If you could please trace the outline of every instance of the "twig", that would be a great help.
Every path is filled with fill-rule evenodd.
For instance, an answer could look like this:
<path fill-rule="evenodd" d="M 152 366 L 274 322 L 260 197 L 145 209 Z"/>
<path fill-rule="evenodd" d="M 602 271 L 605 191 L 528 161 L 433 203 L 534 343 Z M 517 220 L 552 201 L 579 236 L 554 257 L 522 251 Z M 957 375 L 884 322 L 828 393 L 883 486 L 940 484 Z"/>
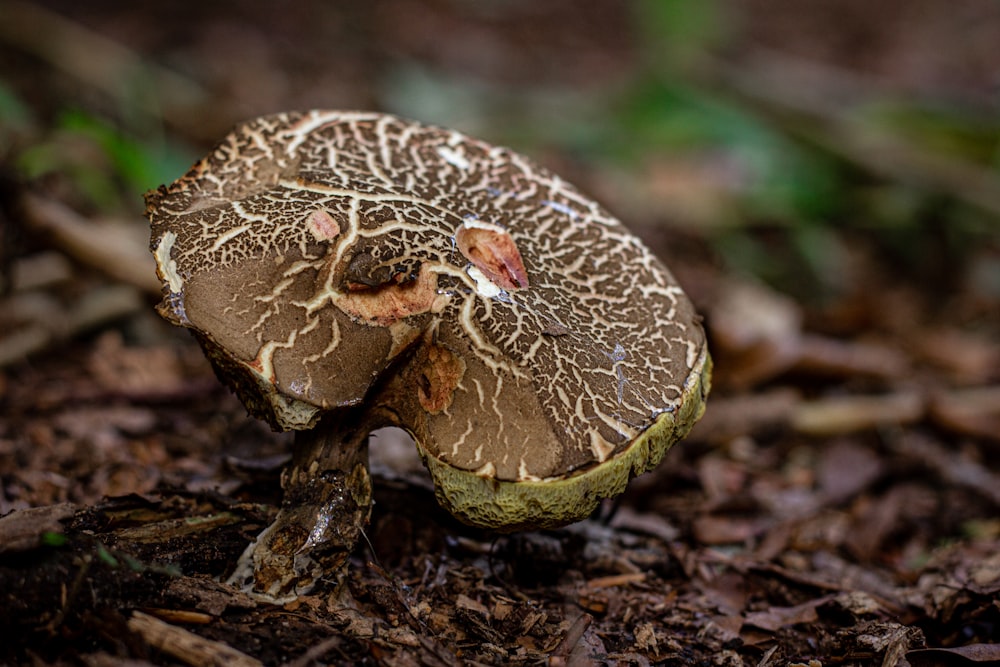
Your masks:
<path fill-rule="evenodd" d="M 0 340 L 0 368 L 20 361 L 47 348 L 56 341 L 50 328 L 40 324 L 32 323 L 3 336 Z"/>
<path fill-rule="evenodd" d="M 120 223 L 98 222 L 84 218 L 63 204 L 34 195 L 28 194 L 20 200 L 25 222 L 35 231 L 49 235 L 52 243 L 75 259 L 118 280 L 134 286 L 151 295 L 161 296 L 161 285 L 155 274 L 155 263 L 143 239 L 144 234 L 137 234 L 134 227 Z"/>
<path fill-rule="evenodd" d="M 84 332 L 97 329 L 106 323 L 135 313 L 143 307 L 143 301 L 136 289 L 131 286 L 118 284 L 100 286 L 92 289 L 73 305 L 67 306 L 48 293 L 15 294 L 0 303 L 10 322 L 20 322 L 20 326 L 7 333 L 0 333 L 0 368 L 15 363 Z"/>
<path fill-rule="evenodd" d="M 569 664 L 570 655 L 576 647 L 593 621 L 593 617 L 589 614 L 583 613 L 576 619 L 567 631 L 565 636 L 550 656 L 548 661 L 549 667 L 562 667 Z"/>
<path fill-rule="evenodd" d="M 901 392 L 892 394 L 876 396 L 868 395 L 854 395 L 800 403 L 793 412 L 791 422 L 794 429 L 801 433 L 814 436 L 828 436 L 856 432 L 884 424 L 904 424 L 916 422 L 925 416 L 925 401 L 920 394 L 912 392 Z"/>
<path fill-rule="evenodd" d="M 887 379 L 901 378 L 909 369 L 909 360 L 902 352 L 884 345 L 855 341 L 845 341 L 804 332 L 797 340 L 797 357 L 791 365 L 790 369 L 816 376 L 825 375 L 835 377 L 869 377 Z"/>
<path fill-rule="evenodd" d="M 1000 442 L 1000 386 L 983 386 L 943 392 L 932 395 L 929 408 L 930 416 L 939 426 L 961 434 Z"/>
<path fill-rule="evenodd" d="M 402 618 L 415 633 L 424 649 L 445 665 L 454 666 L 460 664 L 457 656 L 437 638 L 435 634 L 419 619 L 412 613 L 410 604 L 405 598 L 397 579 L 375 562 L 369 560 L 368 567 L 385 582 L 392 594 Z"/>
<path fill-rule="evenodd" d="M 920 461 L 928 469 L 949 483 L 972 490 L 989 500 L 996 506 L 1000 507 L 1000 476 L 974 460 L 955 451 L 941 446 L 929 439 L 915 434 L 898 440 L 892 445 L 898 454 L 910 460 Z"/>
<path fill-rule="evenodd" d="M 333 635 L 318 643 L 312 646 L 306 651 L 293 661 L 286 662 L 283 667 L 307 667 L 317 661 L 332 650 L 337 648 L 344 642 L 344 638 L 339 635 Z"/>
<path fill-rule="evenodd" d="M 704 418 L 692 432 L 692 438 L 714 442 L 726 441 L 741 435 L 754 435 L 774 428 L 787 426 L 802 434 L 819 437 L 848 434 L 888 425 L 910 424 L 927 419 L 933 420 L 938 426 L 957 433 L 992 440 L 1000 440 L 1000 386 L 985 386 L 932 392 L 904 391 L 882 394 L 855 394 L 804 400 L 793 389 L 779 388 L 753 395 L 713 398 Z"/>
<path fill-rule="evenodd" d="M 164 622 L 154 617 L 139 611 L 134 611 L 128 622 L 129 629 L 141 636 L 149 645 L 187 664 L 208 667 L 262 667 L 263 663 L 252 657 L 228 645 L 202 637 L 187 630 Z"/>

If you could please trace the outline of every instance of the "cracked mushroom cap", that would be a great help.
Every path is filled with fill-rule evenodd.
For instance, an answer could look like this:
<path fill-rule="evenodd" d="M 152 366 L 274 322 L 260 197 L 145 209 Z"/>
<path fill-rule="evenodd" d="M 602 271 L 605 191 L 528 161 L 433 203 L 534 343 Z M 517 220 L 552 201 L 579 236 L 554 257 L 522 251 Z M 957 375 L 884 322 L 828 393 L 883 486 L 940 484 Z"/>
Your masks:
<path fill-rule="evenodd" d="M 181 179 L 146 196 L 152 247 L 165 295 L 159 310 L 169 321 L 192 329 L 222 378 L 235 389 L 250 411 L 281 430 L 311 428 L 324 412 L 355 406 L 411 433 L 431 473 L 440 503 L 467 523 L 498 529 L 552 527 L 585 518 L 601 499 L 621 493 L 630 477 L 652 468 L 701 415 L 709 385 L 710 361 L 698 317 L 670 272 L 614 217 L 559 177 L 518 154 L 451 131 L 380 114 L 314 111 L 268 116 L 240 125 Z"/>

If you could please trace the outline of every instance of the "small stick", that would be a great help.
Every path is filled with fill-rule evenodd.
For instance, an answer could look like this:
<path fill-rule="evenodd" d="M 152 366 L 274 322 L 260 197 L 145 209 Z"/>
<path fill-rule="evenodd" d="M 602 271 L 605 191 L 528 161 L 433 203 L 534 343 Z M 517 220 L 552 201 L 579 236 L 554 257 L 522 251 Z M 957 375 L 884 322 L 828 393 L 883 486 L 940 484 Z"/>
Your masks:
<path fill-rule="evenodd" d="M 139 611 L 134 611 L 128 622 L 129 629 L 141 636 L 149 645 L 189 665 L 213 667 L 262 667 L 263 663 L 252 657 L 228 645 L 202 637 L 185 629 L 172 625 Z"/>
<path fill-rule="evenodd" d="M 53 244 L 78 261 L 122 282 L 135 286 L 147 293 L 158 297 L 162 295 L 162 285 L 156 276 L 154 259 L 140 235 L 128 233 L 131 229 L 129 225 L 95 221 L 85 218 L 63 204 L 34 195 L 26 195 L 20 200 L 25 220 L 32 229 L 48 235 Z"/>
<path fill-rule="evenodd" d="M 583 613 L 571 625 L 563 639 L 550 656 L 548 663 L 550 667 L 562 667 L 569 664 L 569 656 L 578 644 L 593 621 L 593 617 L 589 614 Z"/>

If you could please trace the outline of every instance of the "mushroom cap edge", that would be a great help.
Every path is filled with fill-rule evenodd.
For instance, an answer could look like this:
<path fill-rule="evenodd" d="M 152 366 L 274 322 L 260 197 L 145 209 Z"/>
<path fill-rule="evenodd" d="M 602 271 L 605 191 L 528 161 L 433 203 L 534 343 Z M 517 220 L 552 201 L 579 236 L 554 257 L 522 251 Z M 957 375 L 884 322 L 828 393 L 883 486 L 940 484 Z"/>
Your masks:
<path fill-rule="evenodd" d="M 585 519 L 594 511 L 601 500 L 617 496 L 624 491 L 630 479 L 656 467 L 674 443 L 684 438 L 703 414 L 711 384 L 712 361 L 706 345 L 685 383 L 684 391 L 675 410 L 663 413 L 624 450 L 607 461 L 569 476 L 536 481 L 503 481 L 481 476 L 472 471 L 455 468 L 427 454 L 417 441 L 417 447 L 434 483 L 437 500 L 449 513 L 464 523 L 501 532 L 555 528 Z"/>

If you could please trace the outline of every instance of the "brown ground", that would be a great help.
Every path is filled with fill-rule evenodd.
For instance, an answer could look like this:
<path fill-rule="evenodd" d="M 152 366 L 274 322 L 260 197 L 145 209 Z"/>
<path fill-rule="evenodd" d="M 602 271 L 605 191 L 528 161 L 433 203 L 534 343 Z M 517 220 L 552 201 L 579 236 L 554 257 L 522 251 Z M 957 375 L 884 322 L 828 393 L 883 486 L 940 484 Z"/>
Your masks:
<path fill-rule="evenodd" d="M 913 178 L 913 186 L 936 191 L 907 247 L 888 246 L 862 224 L 833 229 L 838 254 L 824 280 L 789 280 L 778 290 L 736 275 L 723 260 L 714 230 L 696 224 L 728 209 L 718 204 L 719 183 L 702 181 L 706 162 L 686 171 L 667 159 L 649 159 L 628 176 L 567 151 L 547 135 L 619 92 L 643 59 L 632 20 L 616 3 L 447 3 L 445 0 L 340 3 L 204 3 L 145 10 L 110 2 L 42 3 L 58 13 L 37 13 L 35 4 L 0 4 L 0 81 L 26 103 L 27 115 L 0 103 L 0 664 L 143 665 L 144 664 L 1000 665 L 1000 236 L 995 171 L 956 178 L 954 165 L 914 160 L 908 151 L 865 151 L 829 129 L 840 127 L 800 97 L 813 121 L 792 131 L 833 154 L 866 182 Z M 282 608 L 260 604 L 218 583 L 279 500 L 278 475 L 291 442 L 247 417 L 238 402 L 222 389 L 191 339 L 160 320 L 152 309 L 158 288 L 144 246 L 138 196 L 108 196 L 100 180 L 79 175 L 115 173 L 105 139 L 59 127 L 58 115 L 69 108 L 112 119 L 148 139 L 164 129 L 195 158 L 239 118 L 284 108 L 327 106 L 390 109 L 521 146 L 622 213 L 677 274 L 706 318 L 717 366 L 716 385 L 705 419 L 656 469 L 592 519 L 557 531 L 496 536 L 458 525 L 438 508 L 426 480 L 398 438 L 382 434 L 375 442 L 376 500 L 367 543 L 358 548 L 344 581 Z M 882 3 L 757 0 L 726 7 L 732 32 L 721 49 L 725 62 L 740 64 L 737 77 L 706 79 L 739 90 L 758 64 L 822 62 L 820 77 L 846 95 L 928 96 L 995 114 L 1000 12 L 992 1 Z M 792 253 L 782 225 L 749 226 L 745 233 L 778 265 Z M 987 221 L 975 243 L 955 245 L 953 218 L 935 224 L 953 206 L 966 206 Z M 26 175 L 24 155 L 51 166 Z M 130 183 L 110 180 L 113 194 L 129 191 Z"/>

